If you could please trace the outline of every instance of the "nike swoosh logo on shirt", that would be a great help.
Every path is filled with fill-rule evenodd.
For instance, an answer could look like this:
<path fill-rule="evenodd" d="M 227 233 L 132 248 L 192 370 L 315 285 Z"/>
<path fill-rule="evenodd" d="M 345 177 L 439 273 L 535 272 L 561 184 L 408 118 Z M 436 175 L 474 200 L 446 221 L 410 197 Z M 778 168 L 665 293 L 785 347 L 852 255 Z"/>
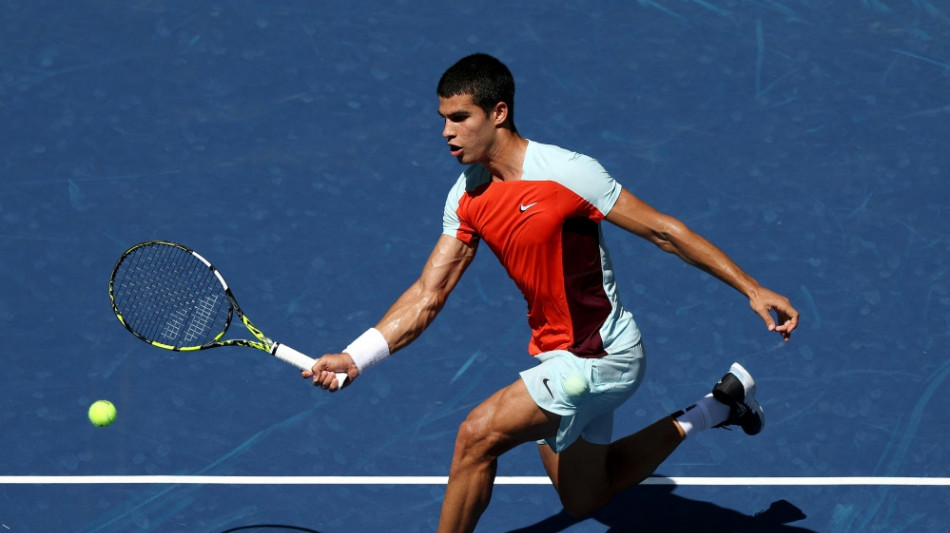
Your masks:
<path fill-rule="evenodd" d="M 526 205 L 522 203 L 520 206 L 520 212 L 522 212 L 522 213 L 526 211 L 537 204 L 539 202 L 536 202 Z"/>

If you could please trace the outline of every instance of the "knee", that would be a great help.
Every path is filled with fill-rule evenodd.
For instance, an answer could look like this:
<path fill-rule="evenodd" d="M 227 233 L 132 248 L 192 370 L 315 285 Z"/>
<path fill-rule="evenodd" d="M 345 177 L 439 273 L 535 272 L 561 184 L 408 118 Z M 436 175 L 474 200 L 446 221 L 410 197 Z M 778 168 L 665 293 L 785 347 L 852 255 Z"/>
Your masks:
<path fill-rule="evenodd" d="M 456 455 L 460 455 L 464 457 L 480 457 L 487 458 L 491 456 L 491 451 L 493 447 L 493 442 L 489 428 L 487 423 L 479 418 L 470 415 L 459 427 L 456 438 Z"/>

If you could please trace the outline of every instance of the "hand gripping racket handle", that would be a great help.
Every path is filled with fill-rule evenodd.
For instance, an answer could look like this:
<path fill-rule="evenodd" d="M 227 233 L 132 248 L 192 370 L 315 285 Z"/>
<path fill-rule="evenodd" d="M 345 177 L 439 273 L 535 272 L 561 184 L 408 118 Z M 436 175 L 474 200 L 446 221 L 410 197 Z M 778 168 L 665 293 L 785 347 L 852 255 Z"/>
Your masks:
<path fill-rule="evenodd" d="M 302 370 L 311 370 L 316 362 L 316 360 L 286 345 L 275 343 L 271 349 L 271 354 L 280 359 L 297 367 Z M 336 378 L 341 389 L 349 377 L 346 373 L 336 373 Z"/>

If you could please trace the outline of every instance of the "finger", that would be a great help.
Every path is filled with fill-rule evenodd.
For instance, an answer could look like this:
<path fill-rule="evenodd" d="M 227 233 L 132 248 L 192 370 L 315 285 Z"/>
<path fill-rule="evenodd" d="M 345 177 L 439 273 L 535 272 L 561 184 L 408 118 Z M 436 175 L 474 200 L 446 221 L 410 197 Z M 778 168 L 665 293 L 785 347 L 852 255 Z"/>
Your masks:
<path fill-rule="evenodd" d="M 774 331 L 776 327 L 775 322 L 770 312 L 770 306 L 765 306 L 754 310 L 762 319 L 766 325 L 769 331 Z"/>
<path fill-rule="evenodd" d="M 782 337 L 784 337 L 786 342 L 791 338 L 792 332 L 799 323 L 793 319 L 788 319 L 783 321 L 781 325 L 776 326 L 775 330 L 782 334 Z"/>
<path fill-rule="evenodd" d="M 321 374 L 325 371 L 326 364 L 321 358 L 314 363 L 311 369 L 302 371 L 305 376 L 313 379 L 313 384 L 318 387 L 321 380 Z"/>
<path fill-rule="evenodd" d="M 783 338 L 786 342 L 790 340 L 791 332 L 780 326 L 776 328 L 776 331 L 781 334 Z"/>
<path fill-rule="evenodd" d="M 784 320 L 782 324 L 776 328 L 782 334 L 786 341 L 788 341 L 791 335 L 792 331 L 796 329 L 798 321 L 797 322 L 797 317 L 791 317 Z"/>
<path fill-rule="evenodd" d="M 782 325 L 788 325 L 792 327 L 796 326 L 798 322 L 799 316 L 798 312 L 794 308 L 788 307 L 784 307 L 780 308 L 776 308 L 777 315 Z"/>
<path fill-rule="evenodd" d="M 313 369 L 310 373 L 312 378 L 313 386 L 318 387 L 324 388 L 324 378 L 325 371 L 317 369 L 319 362 Z"/>
<path fill-rule="evenodd" d="M 336 378 L 336 372 L 327 372 L 327 376 L 326 378 L 328 383 L 326 389 L 327 390 L 332 393 L 339 391 L 339 386 L 338 382 Z"/>
<path fill-rule="evenodd" d="M 790 331 L 794 330 L 797 326 L 797 319 L 794 317 L 783 317 L 781 320 L 781 324 L 777 328 L 785 331 Z"/>
<path fill-rule="evenodd" d="M 314 376 L 314 385 L 319 387 L 325 390 L 332 390 L 333 383 L 335 380 L 335 373 L 326 370 L 322 370 Z"/>

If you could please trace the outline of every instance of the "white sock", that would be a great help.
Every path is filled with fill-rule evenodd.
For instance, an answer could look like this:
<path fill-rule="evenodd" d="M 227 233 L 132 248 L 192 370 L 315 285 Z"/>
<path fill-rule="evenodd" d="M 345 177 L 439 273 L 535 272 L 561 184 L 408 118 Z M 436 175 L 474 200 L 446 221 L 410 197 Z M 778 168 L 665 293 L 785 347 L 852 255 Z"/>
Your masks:
<path fill-rule="evenodd" d="M 717 400 L 710 393 L 676 417 L 676 420 L 685 432 L 687 438 L 693 434 L 715 426 L 727 420 L 730 412 L 730 408 Z"/>

